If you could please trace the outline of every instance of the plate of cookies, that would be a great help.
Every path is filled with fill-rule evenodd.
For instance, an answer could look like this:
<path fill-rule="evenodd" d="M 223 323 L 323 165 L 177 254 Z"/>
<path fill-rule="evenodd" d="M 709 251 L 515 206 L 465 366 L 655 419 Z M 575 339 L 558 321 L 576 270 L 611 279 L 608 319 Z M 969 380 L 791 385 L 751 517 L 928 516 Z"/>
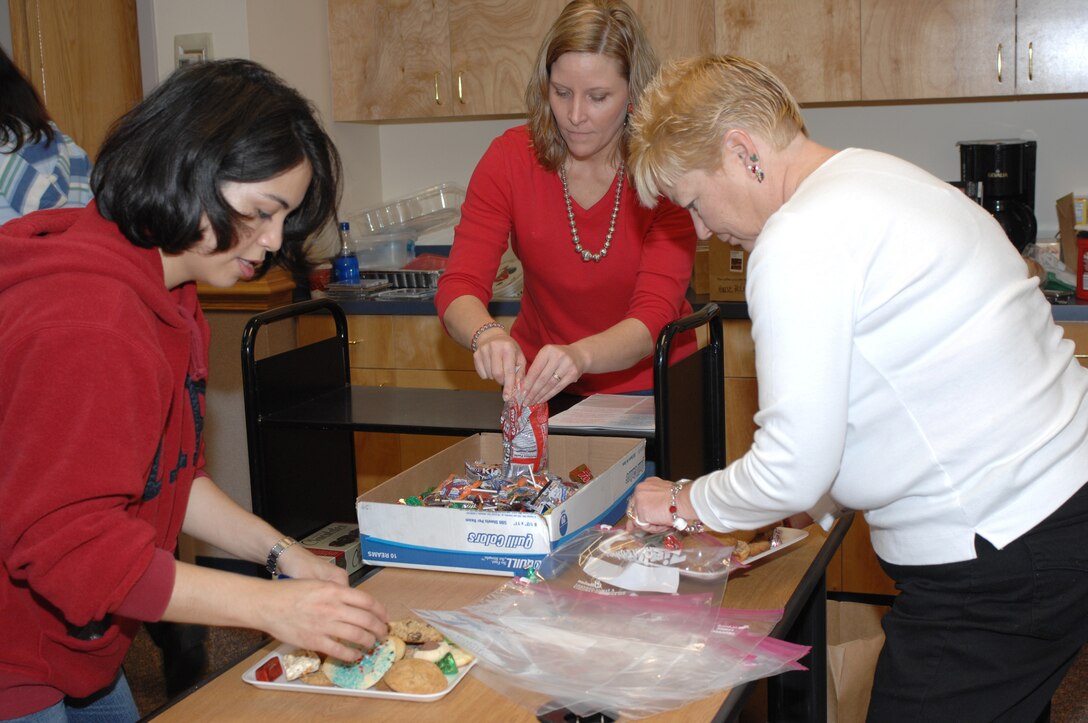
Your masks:
<path fill-rule="evenodd" d="M 476 662 L 474 656 L 445 638 L 439 630 L 415 618 L 389 622 L 390 634 L 353 662 L 346 662 L 287 644 L 281 645 L 260 660 L 242 675 L 243 681 L 260 688 L 301 692 L 430 702 L 442 698 L 460 682 Z"/>

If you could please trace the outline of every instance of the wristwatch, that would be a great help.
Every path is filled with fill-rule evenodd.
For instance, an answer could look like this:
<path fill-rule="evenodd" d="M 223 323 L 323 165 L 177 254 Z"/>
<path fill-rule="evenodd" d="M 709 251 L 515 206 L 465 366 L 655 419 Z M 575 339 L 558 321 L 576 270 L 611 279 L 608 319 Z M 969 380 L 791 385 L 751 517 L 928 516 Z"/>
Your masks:
<path fill-rule="evenodd" d="M 291 546 L 297 544 L 297 540 L 289 536 L 285 536 L 272 547 L 268 555 L 266 562 L 266 568 L 274 580 L 278 574 L 278 565 L 279 559 L 283 552 Z"/>

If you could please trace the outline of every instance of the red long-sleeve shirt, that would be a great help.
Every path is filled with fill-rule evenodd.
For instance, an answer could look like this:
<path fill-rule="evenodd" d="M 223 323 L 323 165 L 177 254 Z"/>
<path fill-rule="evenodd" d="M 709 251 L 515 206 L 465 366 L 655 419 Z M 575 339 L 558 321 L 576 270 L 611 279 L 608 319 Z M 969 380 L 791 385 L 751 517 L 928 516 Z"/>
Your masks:
<path fill-rule="evenodd" d="M 653 210 L 641 206 L 629 179 L 625 177 L 615 230 L 608 253 L 600 262 L 584 261 L 574 247 L 559 174 L 544 170 L 534 157 L 527 126 L 514 127 L 495 139 L 477 166 L 471 178 L 447 268 L 440 278 L 435 303 L 441 318 L 454 298 L 471 294 L 487 305 L 499 263 L 509 240 L 524 269 L 524 288 L 519 314 L 511 332 L 530 362 L 545 344 L 568 344 L 601 332 L 630 317 L 643 322 L 655 341 L 662 327 L 692 310 L 685 297 L 691 276 L 696 237 L 690 214 L 664 199 Z M 652 388 L 652 354 L 627 370 L 585 375 L 565 391 L 581 395 L 648 390 Z M 573 213 L 583 248 L 596 254 L 603 246 L 614 208 L 616 181 L 594 206 L 584 210 L 572 199 Z M 693 338 L 686 338 L 676 353 L 686 356 L 694 347 Z"/>

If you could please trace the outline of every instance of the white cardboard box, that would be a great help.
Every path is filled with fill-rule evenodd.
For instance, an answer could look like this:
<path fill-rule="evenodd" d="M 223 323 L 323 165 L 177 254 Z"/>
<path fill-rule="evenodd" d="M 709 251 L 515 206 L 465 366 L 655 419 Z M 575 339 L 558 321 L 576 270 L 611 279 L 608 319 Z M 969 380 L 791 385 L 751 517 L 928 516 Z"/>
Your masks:
<path fill-rule="evenodd" d="M 645 472 L 645 440 L 636 438 L 550 435 L 548 471 L 563 477 L 580 464 L 587 464 L 595 477 L 587 486 L 548 514 L 484 511 L 403 505 L 397 501 L 420 493 L 441 483 L 451 473 L 462 472 L 466 461 L 502 462 L 502 438 L 500 434 L 484 433 L 469 437 L 386 481 L 358 498 L 357 507 L 363 562 L 374 565 L 505 575 L 515 575 L 528 568 L 535 567 L 557 546 L 582 530 L 598 524 L 617 521 L 623 515 L 627 497 Z"/>
<path fill-rule="evenodd" d="M 331 523 L 301 540 L 302 544 L 313 553 L 330 559 L 330 561 L 345 569 L 349 575 L 362 567 L 362 561 L 360 553 L 360 543 L 357 524 L 351 523 Z"/>

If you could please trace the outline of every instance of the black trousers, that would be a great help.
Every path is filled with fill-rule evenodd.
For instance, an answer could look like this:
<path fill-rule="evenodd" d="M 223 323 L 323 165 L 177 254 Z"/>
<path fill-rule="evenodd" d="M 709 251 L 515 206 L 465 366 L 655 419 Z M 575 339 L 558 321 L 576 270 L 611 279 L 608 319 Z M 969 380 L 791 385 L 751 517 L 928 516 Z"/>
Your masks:
<path fill-rule="evenodd" d="M 901 566 L 880 562 L 901 593 L 882 622 L 887 640 L 878 660 L 868 718 L 869 723 L 990 722 L 1031 723 L 1042 713 L 1082 647 L 1088 642 L 1088 488 L 1087 484 L 1055 513 L 1001 551 L 976 535 L 976 560 L 939 565 Z"/>

